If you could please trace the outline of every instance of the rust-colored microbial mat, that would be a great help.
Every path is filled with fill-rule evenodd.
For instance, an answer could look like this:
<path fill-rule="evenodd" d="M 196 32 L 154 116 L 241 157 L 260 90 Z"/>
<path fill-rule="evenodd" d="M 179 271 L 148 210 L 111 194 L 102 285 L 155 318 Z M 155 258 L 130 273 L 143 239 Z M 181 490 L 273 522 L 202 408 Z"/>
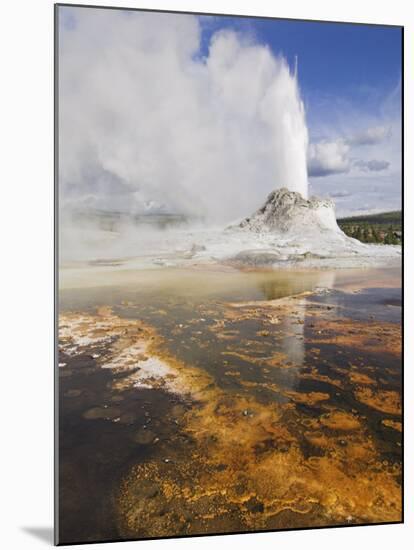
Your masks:
<path fill-rule="evenodd" d="M 241 287 L 226 285 L 217 292 L 195 292 L 201 274 L 194 272 L 193 291 L 183 294 L 177 272 L 154 288 L 112 289 L 110 301 L 97 289 L 63 293 L 60 318 L 60 505 L 61 539 L 65 542 L 122 539 L 401 521 L 401 360 L 400 291 L 393 272 L 383 274 L 379 284 L 368 270 L 365 275 L 344 274 L 321 288 L 318 274 L 301 274 L 301 288 L 268 274 L 249 275 Z"/>

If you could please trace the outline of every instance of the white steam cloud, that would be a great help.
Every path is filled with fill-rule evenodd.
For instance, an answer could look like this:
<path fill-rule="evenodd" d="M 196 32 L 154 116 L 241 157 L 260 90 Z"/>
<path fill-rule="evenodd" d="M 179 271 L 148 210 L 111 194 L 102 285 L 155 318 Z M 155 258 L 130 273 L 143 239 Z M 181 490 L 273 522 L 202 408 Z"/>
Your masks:
<path fill-rule="evenodd" d="M 59 178 L 61 211 L 92 208 L 136 213 L 161 210 L 188 214 L 217 222 L 223 222 L 249 214 L 260 204 L 271 190 L 283 186 L 307 196 L 307 156 L 308 134 L 296 76 L 283 57 L 275 57 L 268 48 L 230 30 L 215 32 L 203 57 L 201 48 L 202 24 L 196 16 L 61 7 L 60 14 L 59 53 Z"/>
<path fill-rule="evenodd" d="M 308 164 L 309 176 L 314 177 L 321 177 L 333 174 L 347 173 L 350 169 L 351 165 L 348 155 L 350 147 L 345 141 L 341 139 L 335 140 L 323 140 L 315 143 L 311 143 L 308 150 Z"/>
<path fill-rule="evenodd" d="M 356 145 L 374 145 L 380 143 L 386 139 L 391 137 L 392 133 L 391 128 L 383 125 L 378 126 L 370 127 L 364 130 L 349 138 L 349 143 Z"/>

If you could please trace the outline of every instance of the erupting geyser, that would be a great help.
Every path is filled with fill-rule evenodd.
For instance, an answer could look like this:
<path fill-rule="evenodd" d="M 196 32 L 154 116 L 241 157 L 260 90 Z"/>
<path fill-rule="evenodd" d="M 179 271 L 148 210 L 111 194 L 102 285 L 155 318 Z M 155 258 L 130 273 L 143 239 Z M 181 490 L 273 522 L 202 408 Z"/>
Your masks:
<path fill-rule="evenodd" d="M 304 106 L 300 96 L 297 74 L 297 64 L 292 75 L 286 62 L 282 59 L 280 63 L 278 82 L 275 82 L 272 92 L 273 98 L 273 105 L 266 106 L 275 119 L 273 123 L 274 131 L 279 133 L 273 139 L 275 158 L 275 181 L 279 182 L 290 191 L 294 191 L 300 193 L 304 199 L 308 198 L 307 156 L 308 140 L 308 132 L 306 123 Z"/>
<path fill-rule="evenodd" d="M 121 212 L 125 215 L 175 213 L 213 225 L 224 224 L 247 215 L 274 189 L 275 183 L 308 198 L 307 157 L 308 134 L 296 69 L 292 69 L 282 55 L 275 56 L 269 47 L 256 42 L 243 33 L 223 28 L 212 35 L 205 52 L 202 45 L 203 27 L 198 18 L 190 15 L 135 13 L 128 16 L 99 9 L 99 14 L 84 14 L 69 31 L 63 30 L 59 46 L 60 63 L 59 78 L 59 197 L 61 228 L 73 234 L 72 213 Z M 117 32 L 108 33 L 108 26 L 116 25 Z"/>
<path fill-rule="evenodd" d="M 243 219 L 239 224 L 228 227 L 226 231 L 227 244 L 231 242 L 232 251 L 226 258 L 227 262 L 238 267 L 280 267 L 300 264 L 316 267 L 353 267 L 361 265 L 398 261 L 401 252 L 394 247 L 383 247 L 364 244 L 355 239 L 348 237 L 339 227 L 336 220 L 334 203 L 330 200 L 313 197 L 306 199 L 298 192 L 280 188 L 270 193 L 262 206 L 250 216 Z"/>
<path fill-rule="evenodd" d="M 127 17 L 119 13 L 101 11 L 92 17 L 85 12 L 70 31 L 62 30 L 59 46 L 60 65 L 59 76 L 59 232 L 61 261 L 125 258 L 138 258 L 142 265 L 177 265 L 181 263 L 226 262 L 235 256 L 240 263 L 278 267 L 304 261 L 322 267 L 373 263 L 375 258 L 398 258 L 400 252 L 392 247 L 367 246 L 345 235 L 337 227 L 333 202 L 308 197 L 307 157 L 308 137 L 304 106 L 299 89 L 297 63 L 292 70 L 285 58 L 242 33 L 223 28 L 213 33 L 206 48 L 202 44 L 203 27 L 197 17 L 166 14 L 134 13 Z M 191 220 L 191 227 L 171 226 L 161 235 L 159 226 L 146 221 L 179 214 L 178 219 Z M 230 221 L 244 221 L 223 231 Z M 110 25 L 116 25 L 116 32 L 107 34 Z"/>

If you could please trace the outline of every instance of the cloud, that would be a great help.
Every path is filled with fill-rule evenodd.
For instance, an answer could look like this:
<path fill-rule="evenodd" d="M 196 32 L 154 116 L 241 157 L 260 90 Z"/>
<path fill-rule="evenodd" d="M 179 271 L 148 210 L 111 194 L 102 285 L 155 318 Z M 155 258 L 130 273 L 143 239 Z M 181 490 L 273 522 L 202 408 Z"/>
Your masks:
<path fill-rule="evenodd" d="M 337 216 L 345 216 L 350 215 L 359 211 L 363 208 L 373 212 L 378 211 L 397 210 L 401 208 L 401 181 L 396 178 L 395 173 L 391 169 L 378 172 L 366 172 L 353 168 L 346 174 L 334 174 L 324 178 L 314 178 L 312 181 L 312 193 L 316 195 L 330 197 L 335 200 Z"/>
<path fill-rule="evenodd" d="M 387 161 L 377 160 L 372 160 L 366 161 L 362 160 L 358 160 L 354 162 L 354 166 L 358 167 L 360 170 L 365 171 L 378 172 L 383 171 L 388 169 L 391 163 Z"/>
<path fill-rule="evenodd" d="M 59 7 L 62 22 L 59 38 L 59 170 L 60 204 L 62 209 L 95 208 L 141 212 L 150 204 L 152 208 L 191 214 L 217 221 L 229 220 L 251 213 L 272 189 L 284 186 L 307 193 L 306 153 L 308 140 L 304 109 L 296 80 L 283 57 L 275 57 L 268 47 L 254 43 L 253 38 L 228 30 L 215 32 L 201 58 L 202 26 L 197 16 Z"/>
<path fill-rule="evenodd" d="M 348 155 L 350 147 L 343 139 L 338 139 L 332 141 L 324 140 L 310 144 L 308 150 L 308 173 L 310 177 L 321 177 L 333 174 L 348 173 L 351 167 L 351 164 Z"/>
<path fill-rule="evenodd" d="M 333 139 L 322 139 L 309 145 L 308 154 L 308 172 L 310 177 L 320 177 L 343 173 L 349 173 L 353 166 L 363 171 L 381 171 L 386 169 L 390 166 L 390 162 L 383 160 L 371 160 L 357 159 L 352 161 L 350 157 L 351 153 L 356 151 L 361 154 L 358 148 L 364 145 L 377 145 L 392 134 L 389 127 L 383 126 L 376 126 L 359 131 L 351 138 L 340 137 Z"/>
<path fill-rule="evenodd" d="M 335 192 L 330 192 L 329 195 L 332 198 L 341 198 L 350 197 L 351 195 L 352 194 L 348 191 L 333 191 Z"/>
<path fill-rule="evenodd" d="M 390 127 L 380 125 L 380 126 L 369 127 L 359 131 L 354 135 L 347 140 L 349 144 L 354 145 L 374 145 L 382 142 L 391 136 L 391 131 Z"/>
<path fill-rule="evenodd" d="M 313 195 L 329 196 L 333 193 L 349 191 L 351 196 L 338 198 L 336 211 L 338 215 L 349 215 L 365 204 L 370 211 L 401 209 L 402 154 L 401 109 L 401 81 L 399 76 L 395 83 L 387 90 L 376 89 L 373 98 L 367 90 L 362 101 L 346 92 L 341 96 L 313 92 L 311 97 L 306 96 L 307 114 L 311 142 L 343 140 L 349 148 L 348 157 L 350 166 L 347 172 L 329 174 L 324 177 L 311 177 Z M 384 164 L 370 163 L 374 159 L 381 163 L 388 163 L 387 169 Z M 373 169 L 385 167 L 381 170 L 371 170 Z"/>

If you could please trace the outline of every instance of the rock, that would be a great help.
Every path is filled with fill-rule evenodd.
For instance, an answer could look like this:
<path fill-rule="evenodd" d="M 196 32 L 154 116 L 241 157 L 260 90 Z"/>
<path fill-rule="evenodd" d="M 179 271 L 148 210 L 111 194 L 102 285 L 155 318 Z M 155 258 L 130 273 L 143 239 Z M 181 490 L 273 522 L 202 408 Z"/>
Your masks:
<path fill-rule="evenodd" d="M 337 224 L 333 200 L 311 197 L 308 201 L 299 193 L 283 188 L 271 192 L 262 207 L 250 216 L 244 219 L 239 224 L 226 227 L 229 244 L 225 247 L 226 255 L 221 259 L 237 267 L 249 267 L 278 268 L 298 264 L 314 266 L 353 266 L 361 263 L 395 263 L 397 256 L 395 251 L 387 248 L 364 244 L 346 235 Z M 233 253 L 228 252 L 231 243 L 235 244 Z"/>
<path fill-rule="evenodd" d="M 121 395 L 113 395 L 115 396 L 111 397 L 111 401 L 114 402 L 120 402 L 124 400 L 124 397 Z"/>
<path fill-rule="evenodd" d="M 134 413 L 130 412 L 124 412 L 126 413 L 122 413 L 119 420 L 122 424 L 132 424 L 134 423 L 136 419 L 136 415 Z"/>
<path fill-rule="evenodd" d="M 83 392 L 83 390 L 77 389 L 73 389 L 66 391 L 64 395 L 67 397 L 71 398 L 75 398 L 80 396 Z"/>
<path fill-rule="evenodd" d="M 276 324 L 280 324 L 280 322 L 281 322 L 279 318 L 275 316 L 271 316 L 270 314 L 269 319 L 269 323 L 274 325 Z"/>
<path fill-rule="evenodd" d="M 156 438 L 155 434 L 151 430 L 145 429 L 147 430 L 140 429 L 142 430 L 138 430 L 134 435 L 133 433 L 132 440 L 136 443 L 137 443 L 141 445 L 147 445 L 153 443 Z"/>
<path fill-rule="evenodd" d="M 201 245 L 193 243 L 192 247 L 191 248 L 191 252 L 194 254 L 198 252 L 205 251 L 206 249 L 207 248 L 203 245 Z"/>
<path fill-rule="evenodd" d="M 150 499 L 155 497 L 159 494 L 160 490 L 159 485 L 155 482 L 150 480 L 144 479 L 139 479 L 129 485 L 128 489 L 130 496 L 134 498 L 138 501 L 141 501 L 146 498 Z"/>
<path fill-rule="evenodd" d="M 184 253 L 183 257 L 186 259 L 190 259 L 192 258 L 199 252 L 206 250 L 206 248 L 204 245 L 200 245 L 193 243 L 193 244 L 190 250 Z"/>
<path fill-rule="evenodd" d="M 175 418 L 183 416 L 186 411 L 186 408 L 181 404 L 177 404 L 173 406 L 170 412 L 170 415 L 174 420 Z"/>
<path fill-rule="evenodd" d="M 308 251 L 307 252 L 300 254 L 293 254 L 289 256 L 289 260 L 301 261 L 302 260 L 323 259 L 324 257 L 322 255 Z"/>
<path fill-rule="evenodd" d="M 343 233 L 337 225 L 333 201 L 326 199 L 319 199 L 312 196 L 308 201 L 299 193 L 291 191 L 285 188 L 281 188 L 269 194 L 266 201 L 263 206 L 252 215 L 242 221 L 239 225 L 240 228 L 259 233 L 270 232 L 286 233 L 294 229 L 300 229 L 304 232 L 307 232 L 313 228 L 320 231 L 327 230 Z M 303 255 L 304 256 L 312 253 L 306 251 Z"/>
<path fill-rule="evenodd" d="M 264 504 L 254 497 L 251 497 L 247 502 L 246 500 L 245 505 L 248 510 L 249 511 L 253 513 L 263 513 L 264 511 Z"/>
<path fill-rule="evenodd" d="M 102 406 L 104 407 L 95 407 L 88 410 L 82 415 L 86 419 L 99 419 L 112 420 L 120 416 L 120 408 L 115 407 Z"/>
<path fill-rule="evenodd" d="M 272 251 L 245 250 L 239 253 L 228 261 L 231 263 L 238 265 L 245 265 L 254 267 L 258 267 L 271 266 L 276 263 L 282 260 L 281 256 L 278 252 Z"/>

